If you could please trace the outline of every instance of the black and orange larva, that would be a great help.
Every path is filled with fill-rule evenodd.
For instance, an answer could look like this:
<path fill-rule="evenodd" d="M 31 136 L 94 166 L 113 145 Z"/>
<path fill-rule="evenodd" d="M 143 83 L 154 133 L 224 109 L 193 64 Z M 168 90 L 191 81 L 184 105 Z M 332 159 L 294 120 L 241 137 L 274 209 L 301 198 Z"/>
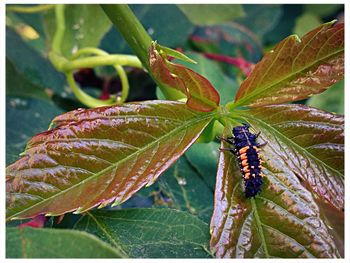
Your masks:
<path fill-rule="evenodd" d="M 225 138 L 221 138 L 230 144 L 235 146 L 232 148 L 227 148 L 221 150 L 229 150 L 236 155 L 239 163 L 241 173 L 244 180 L 245 192 L 246 197 L 253 197 L 261 191 L 261 187 L 263 183 L 262 177 L 265 175 L 261 172 L 262 166 L 261 167 L 262 161 L 259 152 L 259 148 L 267 143 L 262 144 L 258 144 L 256 140 L 260 133 L 254 134 L 249 131 L 249 124 L 245 124 L 241 126 L 234 127 L 232 131 L 234 137 Z"/>

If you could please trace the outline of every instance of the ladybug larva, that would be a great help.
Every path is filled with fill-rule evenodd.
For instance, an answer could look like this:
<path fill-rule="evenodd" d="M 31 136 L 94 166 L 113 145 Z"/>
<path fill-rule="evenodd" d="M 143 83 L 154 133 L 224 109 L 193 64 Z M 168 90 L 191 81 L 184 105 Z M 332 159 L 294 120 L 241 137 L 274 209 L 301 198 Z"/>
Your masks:
<path fill-rule="evenodd" d="M 258 144 L 256 140 L 260 133 L 254 134 L 249 131 L 249 124 L 245 124 L 241 126 L 234 127 L 232 131 L 234 137 L 225 138 L 221 138 L 228 143 L 235 146 L 232 148 L 226 148 L 221 150 L 228 150 L 235 154 L 237 157 L 244 182 L 245 190 L 245 197 L 254 197 L 261 191 L 261 187 L 263 183 L 262 177 L 265 175 L 261 171 L 263 162 L 259 153 L 260 150 L 259 147 L 263 146 L 267 143 L 262 144 Z"/>

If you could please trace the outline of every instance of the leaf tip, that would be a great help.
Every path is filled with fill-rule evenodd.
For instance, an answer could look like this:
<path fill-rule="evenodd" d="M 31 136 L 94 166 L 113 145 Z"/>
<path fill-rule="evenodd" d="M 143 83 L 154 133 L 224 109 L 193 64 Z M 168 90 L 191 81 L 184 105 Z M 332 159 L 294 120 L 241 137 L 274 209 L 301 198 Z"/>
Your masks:
<path fill-rule="evenodd" d="M 117 206 L 121 204 L 121 201 L 119 200 L 117 200 L 110 206 L 113 207 Z"/>
<path fill-rule="evenodd" d="M 293 38 L 296 42 L 301 43 L 301 40 L 299 36 L 295 34 L 294 34 L 289 37 Z"/>
<path fill-rule="evenodd" d="M 81 214 L 83 210 L 83 207 L 79 207 L 78 209 L 73 212 L 73 214 Z"/>

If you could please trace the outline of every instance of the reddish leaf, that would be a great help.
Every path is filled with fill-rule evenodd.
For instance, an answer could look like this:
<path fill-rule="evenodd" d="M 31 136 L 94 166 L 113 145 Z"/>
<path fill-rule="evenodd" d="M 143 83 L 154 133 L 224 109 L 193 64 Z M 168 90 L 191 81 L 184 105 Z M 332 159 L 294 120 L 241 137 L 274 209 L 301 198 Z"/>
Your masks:
<path fill-rule="evenodd" d="M 153 44 L 150 49 L 149 54 L 149 61 L 153 76 L 165 86 L 179 90 L 187 96 L 187 105 L 191 108 L 200 111 L 207 112 L 215 110 L 219 104 L 220 100 L 219 94 L 207 79 L 188 68 L 182 65 L 172 63 L 165 59 L 156 48 L 156 44 Z"/>
<path fill-rule="evenodd" d="M 278 105 L 261 107 L 245 111 L 242 115 L 245 117 L 262 132 L 262 140 L 269 142 L 264 148 L 264 152 L 268 155 L 268 163 L 281 162 L 299 178 L 306 183 L 307 187 L 311 188 L 319 198 L 332 205 L 341 211 L 344 207 L 344 117 L 306 106 L 293 104 L 295 105 Z"/>
<path fill-rule="evenodd" d="M 301 40 L 295 35 L 288 37 L 278 44 L 276 48 L 264 56 L 264 58 L 257 64 L 252 72 L 243 82 L 236 95 L 235 105 L 248 105 L 253 107 L 299 100 L 307 98 L 312 95 L 320 93 L 342 78 L 344 74 L 344 24 L 333 25 L 334 21 L 323 25 L 306 34 Z"/>
<path fill-rule="evenodd" d="M 59 116 L 53 121 L 60 125 L 54 129 L 39 134 L 31 139 L 23 157 L 7 168 L 6 184 L 7 198 L 7 219 L 28 218 L 41 214 L 58 215 L 78 209 L 77 213 L 85 211 L 98 205 L 105 206 L 113 201 L 118 204 L 126 200 L 142 187 L 155 181 L 159 175 L 181 156 L 184 152 L 196 139 L 215 114 L 205 114 L 188 109 L 184 103 L 164 101 L 150 101 L 139 103 L 132 103 L 121 106 L 105 107 L 87 110 L 79 109 Z"/>
<path fill-rule="evenodd" d="M 322 220 L 317 205 L 312 196 L 300 183 L 297 177 L 291 170 L 284 169 L 284 163 L 280 163 L 263 170 L 265 174 L 262 192 L 254 198 L 245 198 L 242 179 L 235 156 L 231 152 L 225 151 L 220 154 L 215 195 L 214 211 L 211 223 L 211 247 L 217 258 L 288 257 L 340 257 L 331 235 L 326 225 Z M 224 142 L 221 147 L 229 147 Z"/>

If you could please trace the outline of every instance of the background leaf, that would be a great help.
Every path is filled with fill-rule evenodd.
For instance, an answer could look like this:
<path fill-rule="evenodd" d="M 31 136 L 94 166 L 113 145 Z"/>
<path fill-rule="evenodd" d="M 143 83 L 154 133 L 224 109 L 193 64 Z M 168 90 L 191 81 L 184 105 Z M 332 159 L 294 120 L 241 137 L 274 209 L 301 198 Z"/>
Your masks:
<path fill-rule="evenodd" d="M 242 57 L 251 62 L 255 63 L 259 61 L 262 55 L 262 47 L 259 39 L 250 29 L 234 22 L 212 26 L 207 26 L 197 27 L 191 37 L 191 43 L 195 48 L 200 50 L 203 52 L 219 54 L 237 58 Z M 232 75 L 236 77 L 236 74 Z"/>
<path fill-rule="evenodd" d="M 97 47 L 99 44 L 102 38 L 112 25 L 110 21 L 104 13 L 99 5 L 93 4 L 87 4 L 85 5 L 67 5 L 65 8 L 65 31 L 61 49 L 64 56 L 69 57 L 76 50 L 85 47 Z M 45 28 L 49 43 L 51 43 L 56 29 L 54 10 L 53 9 L 45 14 L 44 21 Z"/>
<path fill-rule="evenodd" d="M 344 90 L 344 80 L 342 80 L 333 85 L 333 86 L 322 93 L 311 97 L 306 103 L 306 105 L 317 108 L 322 109 L 329 112 L 340 114 L 344 114 L 344 99 L 345 95 Z"/>
<path fill-rule="evenodd" d="M 322 24 L 322 23 L 321 19 L 317 16 L 311 13 L 304 13 L 296 19 L 296 23 L 293 32 L 299 36 L 303 36 L 304 35 L 313 29 L 317 27 Z"/>
<path fill-rule="evenodd" d="M 41 133 L 32 138 L 28 145 L 23 157 L 7 168 L 6 184 L 7 194 L 7 218 L 26 218 L 41 214 L 58 215 L 78 209 L 77 213 L 88 210 L 98 205 L 105 206 L 114 201 L 114 204 L 122 203 L 147 184 L 152 184 L 175 160 L 179 158 L 196 139 L 215 114 L 202 114 L 188 109 L 183 103 L 164 101 L 151 101 L 140 103 L 126 104 L 122 106 L 105 107 L 87 110 L 80 109 L 58 116 L 54 121 L 58 127 L 46 132 Z"/>
<path fill-rule="evenodd" d="M 271 104 L 275 104 L 304 99 L 313 94 L 320 93 L 339 80 L 343 78 L 344 72 L 344 24 L 333 25 L 334 21 L 323 25 L 313 30 L 303 37 L 300 42 L 295 36 L 291 36 L 279 43 L 275 49 L 266 55 L 256 66 L 252 72 L 245 80 L 242 84 L 236 95 L 236 105 L 248 105 L 253 107 Z"/>
<path fill-rule="evenodd" d="M 340 256 L 325 224 L 321 219 L 318 207 L 310 194 L 300 183 L 297 177 L 290 170 L 284 169 L 285 165 L 276 158 L 274 164 L 263 170 L 265 176 L 262 191 L 254 198 L 245 198 L 241 175 L 235 155 L 225 150 L 220 156 L 215 197 L 214 211 L 211 223 L 211 249 L 216 251 L 216 257 L 221 258 L 234 257 L 238 258 L 273 257 L 293 258 L 300 257 L 336 257 Z M 222 147 L 228 147 L 228 143 L 223 143 Z"/>
<path fill-rule="evenodd" d="M 208 225 L 197 218 L 187 213 L 168 209 L 126 209 L 117 211 L 97 211 L 89 212 L 76 224 L 75 229 L 84 230 L 97 236 L 115 247 L 121 247 L 130 257 L 157 258 L 188 258 L 211 257 L 207 247 L 209 239 Z"/>
<path fill-rule="evenodd" d="M 179 4 L 177 5 L 180 9 L 194 25 L 210 25 L 217 24 L 235 19 L 236 18 L 241 17 L 245 15 L 241 5 L 237 5 L 231 4 L 227 5 L 223 4 L 216 5 L 210 4 Z"/>
<path fill-rule="evenodd" d="M 6 229 L 6 257 L 9 258 L 117 258 L 125 256 L 119 252 L 108 244 L 100 240 L 94 236 L 81 231 L 72 230 L 40 229 L 10 227 Z"/>
<path fill-rule="evenodd" d="M 262 140 L 269 142 L 263 149 L 269 154 L 268 164 L 273 163 L 277 158 L 281 162 L 297 176 L 305 186 L 316 194 L 318 199 L 322 200 L 342 211 L 344 207 L 344 117 L 340 115 L 336 115 L 306 106 L 293 104 L 294 105 L 278 105 L 262 107 L 258 109 L 251 109 L 242 114 L 246 118 L 259 130 L 262 132 Z"/>
<path fill-rule="evenodd" d="M 239 24 L 244 26 L 253 32 L 256 36 L 262 36 L 266 34 L 273 29 L 277 25 L 280 20 L 282 16 L 282 9 L 281 5 L 277 4 L 247 4 L 243 4 L 243 8 L 246 15 L 234 20 Z"/>
<path fill-rule="evenodd" d="M 26 142 L 37 133 L 48 129 L 51 119 L 63 112 L 62 110 L 49 101 L 19 97 L 9 96 L 6 99 L 6 163 L 9 164 L 15 161 L 19 158 L 19 154 L 23 152 L 25 149 Z"/>
<path fill-rule="evenodd" d="M 12 64 L 17 72 L 20 74 L 33 84 L 46 89 L 50 89 L 55 92 L 59 93 L 63 92 L 63 86 L 66 84 L 63 74 L 59 73 L 52 65 L 48 60 L 44 58 L 35 50 L 22 40 L 20 36 L 11 29 L 7 27 L 6 32 L 6 57 Z"/>

